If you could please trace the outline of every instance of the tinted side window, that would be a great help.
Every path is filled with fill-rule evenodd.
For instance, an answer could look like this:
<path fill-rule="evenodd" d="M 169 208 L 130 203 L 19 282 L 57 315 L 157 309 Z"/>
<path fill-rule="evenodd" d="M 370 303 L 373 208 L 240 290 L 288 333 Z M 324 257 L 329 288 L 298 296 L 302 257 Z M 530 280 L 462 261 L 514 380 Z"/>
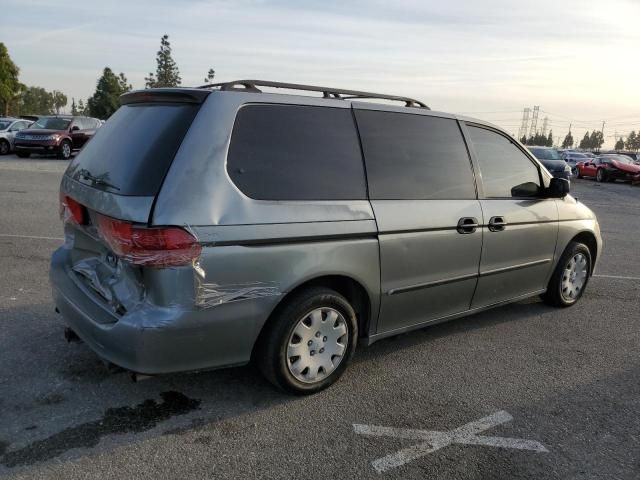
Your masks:
<path fill-rule="evenodd" d="M 506 137 L 487 129 L 469 126 L 469 132 L 472 144 L 478 158 L 484 191 L 486 197 L 501 198 L 528 196 L 535 194 L 540 185 L 540 179 L 538 169 L 530 159 Z"/>
<path fill-rule="evenodd" d="M 363 164 L 356 129 L 350 109 L 288 105 L 247 105 L 240 109 L 236 118 L 227 160 L 227 169 L 231 179 L 245 195 L 255 199 L 268 200 L 334 200 L 367 199 Z"/>
<path fill-rule="evenodd" d="M 421 115 L 367 110 L 357 110 L 356 115 L 366 161 L 370 198 L 376 199 L 476 199 L 475 187 L 468 154 L 459 126 L 455 120 Z"/>

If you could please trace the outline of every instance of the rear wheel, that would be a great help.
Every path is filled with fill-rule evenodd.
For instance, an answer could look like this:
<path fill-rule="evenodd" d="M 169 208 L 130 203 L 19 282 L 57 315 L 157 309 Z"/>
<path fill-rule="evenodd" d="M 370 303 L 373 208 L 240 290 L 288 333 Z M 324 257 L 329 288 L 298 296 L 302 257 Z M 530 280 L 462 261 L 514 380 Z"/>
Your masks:
<path fill-rule="evenodd" d="M 71 156 L 71 143 L 67 140 L 63 140 L 59 148 L 58 154 L 58 158 L 66 160 L 70 158 Z"/>
<path fill-rule="evenodd" d="M 279 310 L 269 322 L 259 340 L 254 360 L 265 377 L 272 383 L 283 390 L 297 394 L 309 394 L 317 392 L 331 385 L 342 375 L 355 350 L 358 336 L 358 331 L 355 311 L 344 297 L 331 289 L 314 287 L 296 294 Z"/>
<path fill-rule="evenodd" d="M 581 297 L 586 287 L 591 274 L 592 263 L 590 251 L 586 245 L 576 242 L 571 242 L 566 249 L 559 261 L 549 282 L 546 293 L 541 296 L 546 303 L 558 307 L 568 307 L 575 304 Z"/>
<path fill-rule="evenodd" d="M 18 152 L 16 153 L 19 158 L 28 158 L 30 157 L 30 153 L 28 152 Z"/>
<path fill-rule="evenodd" d="M 10 145 L 8 141 L 4 140 L 0 140 L 0 155 L 5 155 L 9 153 L 10 149 Z"/>
<path fill-rule="evenodd" d="M 607 175 L 604 169 L 601 168 L 597 170 L 596 175 L 596 181 L 599 182 L 603 182 L 607 181 Z"/>

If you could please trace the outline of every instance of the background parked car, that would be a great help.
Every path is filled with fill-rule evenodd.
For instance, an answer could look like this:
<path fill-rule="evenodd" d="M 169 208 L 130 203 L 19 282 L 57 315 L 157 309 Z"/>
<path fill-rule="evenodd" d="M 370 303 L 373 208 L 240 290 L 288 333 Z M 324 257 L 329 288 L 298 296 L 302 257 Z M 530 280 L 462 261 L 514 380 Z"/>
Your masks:
<path fill-rule="evenodd" d="M 577 169 L 576 167 L 577 163 L 589 161 L 590 157 L 583 153 L 570 151 L 566 151 L 561 154 L 561 158 L 571 167 L 573 175 L 577 175 Z"/>
<path fill-rule="evenodd" d="M 0 118 L 0 155 L 5 155 L 11 152 L 14 148 L 14 140 L 16 133 L 29 127 L 32 123 L 31 121 L 17 118 L 6 117 L 4 118 Z"/>
<path fill-rule="evenodd" d="M 72 151 L 80 149 L 95 133 L 97 128 L 101 126 L 100 120 L 94 118 L 75 116 L 45 116 L 40 118 L 25 131 L 16 135 L 15 142 L 15 149 L 19 157 L 26 158 L 32 153 L 49 154 L 56 154 L 59 158 L 66 159 L 70 158 Z"/>
<path fill-rule="evenodd" d="M 616 155 L 610 154 L 608 155 L 602 155 L 591 161 L 583 162 L 577 164 L 578 174 L 578 178 L 587 177 L 595 177 L 597 182 L 614 181 L 618 179 L 629 181 L 635 180 L 640 174 L 640 165 L 637 164 L 626 155 Z"/>
<path fill-rule="evenodd" d="M 572 175 L 571 167 L 563 160 L 556 149 L 549 147 L 539 147 L 534 146 L 530 147 L 527 147 L 532 154 L 541 162 L 554 177 L 570 180 Z"/>

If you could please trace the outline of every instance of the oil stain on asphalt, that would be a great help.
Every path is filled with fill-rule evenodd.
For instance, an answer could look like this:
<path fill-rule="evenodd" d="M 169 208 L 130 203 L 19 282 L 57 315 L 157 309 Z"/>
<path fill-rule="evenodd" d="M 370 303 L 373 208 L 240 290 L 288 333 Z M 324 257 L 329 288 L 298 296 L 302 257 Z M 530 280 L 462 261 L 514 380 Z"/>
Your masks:
<path fill-rule="evenodd" d="M 151 429 L 159 423 L 177 415 L 182 415 L 199 408 L 201 400 L 191 399 L 181 393 L 173 391 L 160 393 L 163 402 L 158 403 L 154 399 L 146 400 L 133 408 L 127 406 L 107 409 L 105 413 L 101 419 L 65 429 L 45 439 L 36 441 L 20 449 L 12 451 L 7 451 L 9 444 L 0 440 L 0 464 L 10 468 L 18 466 L 29 465 L 54 458 L 71 449 L 95 447 L 103 436 L 115 434 L 138 433 Z"/>

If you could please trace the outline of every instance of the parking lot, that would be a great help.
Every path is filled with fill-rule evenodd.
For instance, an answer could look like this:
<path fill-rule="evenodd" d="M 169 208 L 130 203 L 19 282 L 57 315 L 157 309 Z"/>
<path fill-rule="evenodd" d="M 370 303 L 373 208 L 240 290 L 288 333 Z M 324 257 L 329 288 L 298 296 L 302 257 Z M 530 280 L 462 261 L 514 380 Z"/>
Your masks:
<path fill-rule="evenodd" d="M 61 244 L 62 229 L 58 214 L 58 184 L 67 162 L 43 158 L 23 160 L 10 156 L 0 157 L 0 476 L 11 478 L 137 478 L 435 478 L 439 479 L 592 478 L 637 478 L 640 467 L 640 327 L 640 188 L 628 184 L 575 180 L 571 193 L 597 212 L 605 244 L 604 254 L 582 300 L 573 308 L 558 310 L 533 299 L 385 340 L 358 351 L 351 367 L 335 386 L 314 396 L 299 398 L 277 393 L 252 367 L 157 377 L 134 384 L 126 373 L 111 373 L 85 345 L 64 341 L 62 324 L 49 297 L 48 264 L 51 252 Z"/>

